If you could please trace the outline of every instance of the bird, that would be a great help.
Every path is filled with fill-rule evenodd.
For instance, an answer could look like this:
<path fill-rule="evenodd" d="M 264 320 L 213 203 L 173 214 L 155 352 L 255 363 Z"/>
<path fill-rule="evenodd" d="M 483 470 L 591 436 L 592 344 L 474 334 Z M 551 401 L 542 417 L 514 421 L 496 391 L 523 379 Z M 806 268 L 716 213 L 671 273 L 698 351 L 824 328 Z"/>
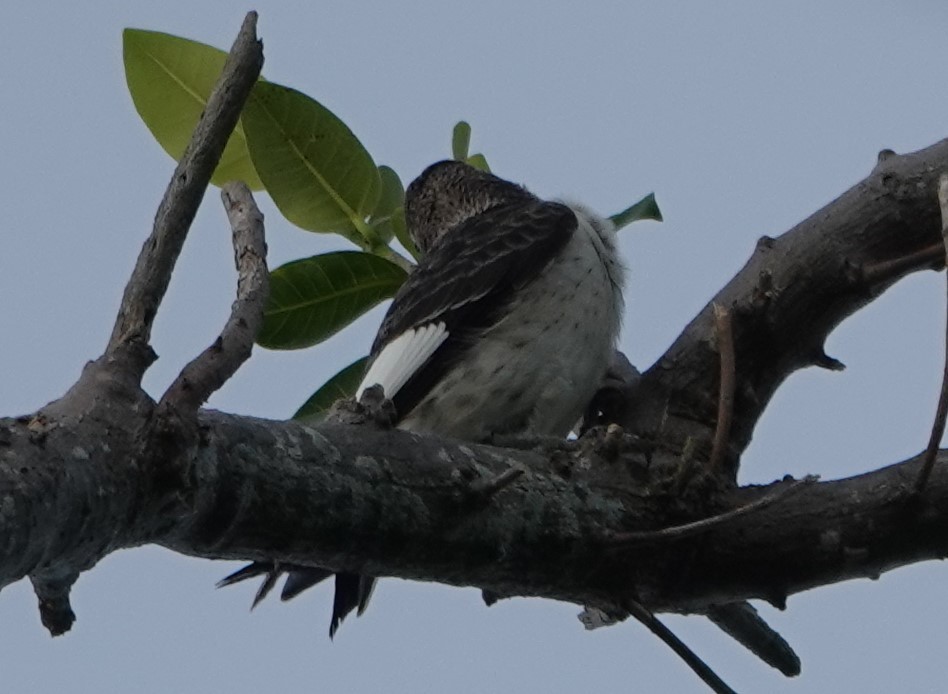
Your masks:
<path fill-rule="evenodd" d="M 405 223 L 422 257 L 393 299 L 374 340 L 364 376 L 355 397 L 376 384 L 394 405 L 397 429 L 487 443 L 499 436 L 566 437 L 575 429 L 611 363 L 621 326 L 625 269 L 616 250 L 614 223 L 580 204 L 540 199 L 522 186 L 453 159 L 431 164 L 406 188 Z M 264 574 L 254 606 L 270 592 L 282 572 L 289 573 L 280 598 L 287 600 L 334 573 L 325 569 L 254 562 L 217 583 L 221 586 Z M 329 637 L 352 610 L 365 611 L 376 579 L 352 573 L 337 573 Z"/>

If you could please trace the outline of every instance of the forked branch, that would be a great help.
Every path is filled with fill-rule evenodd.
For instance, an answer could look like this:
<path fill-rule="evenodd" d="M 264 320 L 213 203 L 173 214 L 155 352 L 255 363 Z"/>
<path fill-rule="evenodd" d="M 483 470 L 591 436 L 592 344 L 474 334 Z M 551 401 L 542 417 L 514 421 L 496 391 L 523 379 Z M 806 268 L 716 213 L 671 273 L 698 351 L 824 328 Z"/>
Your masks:
<path fill-rule="evenodd" d="M 181 408 L 184 412 L 195 413 L 211 394 L 224 384 L 250 356 L 255 338 L 262 325 L 269 284 L 267 267 L 263 217 L 256 205 L 249 189 L 242 183 L 230 183 L 223 188 L 221 196 L 231 224 L 236 267 L 238 272 L 237 293 L 229 319 L 216 341 L 185 367 L 162 398 L 161 405 Z"/>
<path fill-rule="evenodd" d="M 152 326 L 191 224 L 227 142 L 237 123 L 242 109 L 263 65 L 262 43 L 256 38 L 256 12 L 249 12 L 246 17 L 204 111 L 187 147 L 178 164 L 158 209 L 151 234 L 144 244 L 126 288 L 106 352 L 112 358 L 122 358 L 138 382 L 154 358 L 149 345 Z"/>

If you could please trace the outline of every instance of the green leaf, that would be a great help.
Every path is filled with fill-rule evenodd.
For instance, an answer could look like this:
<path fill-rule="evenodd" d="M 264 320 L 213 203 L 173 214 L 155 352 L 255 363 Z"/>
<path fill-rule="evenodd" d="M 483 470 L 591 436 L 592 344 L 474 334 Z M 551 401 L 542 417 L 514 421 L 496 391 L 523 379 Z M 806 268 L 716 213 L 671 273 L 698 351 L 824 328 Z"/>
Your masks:
<path fill-rule="evenodd" d="M 404 188 L 398 174 L 388 166 L 383 165 L 378 167 L 381 183 L 381 190 L 377 204 L 371 215 L 369 222 L 381 241 L 387 244 L 393 237 L 395 232 L 393 216 L 396 212 L 401 209 L 404 202 Z"/>
<path fill-rule="evenodd" d="M 635 221 L 644 220 L 664 221 L 661 212 L 655 200 L 654 193 L 650 193 L 639 201 L 621 212 L 611 216 L 609 219 L 614 223 L 616 229 L 620 229 Z"/>
<path fill-rule="evenodd" d="M 285 264 L 270 273 L 270 295 L 265 314 L 264 325 L 257 339 L 258 344 L 271 349 L 296 349 L 311 346 L 329 337 L 385 299 L 393 296 L 408 274 L 392 262 L 371 254 L 357 251 L 343 251 L 314 256 Z"/>
<path fill-rule="evenodd" d="M 420 252 L 417 248 L 407 229 L 407 225 L 403 207 L 398 207 L 391 217 L 395 237 L 406 251 L 409 252 L 416 261 L 420 259 Z"/>
<path fill-rule="evenodd" d="M 454 127 L 452 135 L 452 157 L 457 161 L 465 161 L 468 159 L 471 135 L 471 126 L 465 121 L 459 121 Z"/>
<path fill-rule="evenodd" d="M 164 33 L 126 28 L 123 33 L 123 53 L 127 85 L 137 111 L 158 142 L 175 160 L 179 160 L 204 109 L 211 91 L 220 74 L 227 56 L 225 52 L 207 45 Z M 243 128 L 238 124 L 227 145 L 211 181 L 218 186 L 231 180 L 243 180 L 251 189 L 260 190 L 263 186 L 250 160 Z"/>
<path fill-rule="evenodd" d="M 480 153 L 477 153 L 466 158 L 466 163 L 479 170 L 490 173 L 490 168 L 484 155 Z"/>
<path fill-rule="evenodd" d="M 338 232 L 358 243 L 361 236 L 375 242 L 365 219 L 376 207 L 381 187 L 380 174 L 371 157 L 360 142 L 343 122 L 318 102 L 296 90 L 269 82 L 257 82 L 243 111 L 242 120 L 247 137 L 249 150 L 255 167 L 276 205 L 287 219 L 306 230 L 321 232 Z"/>
<path fill-rule="evenodd" d="M 352 397 L 361 381 L 365 371 L 368 357 L 363 357 L 341 370 L 314 393 L 297 411 L 293 416 L 293 419 L 301 419 L 318 420 L 324 417 L 333 403 L 340 399 Z"/>
<path fill-rule="evenodd" d="M 381 185 L 379 198 L 371 217 L 379 217 L 388 216 L 398 207 L 404 203 L 405 191 L 399 176 L 393 169 L 385 165 L 378 166 Z"/>

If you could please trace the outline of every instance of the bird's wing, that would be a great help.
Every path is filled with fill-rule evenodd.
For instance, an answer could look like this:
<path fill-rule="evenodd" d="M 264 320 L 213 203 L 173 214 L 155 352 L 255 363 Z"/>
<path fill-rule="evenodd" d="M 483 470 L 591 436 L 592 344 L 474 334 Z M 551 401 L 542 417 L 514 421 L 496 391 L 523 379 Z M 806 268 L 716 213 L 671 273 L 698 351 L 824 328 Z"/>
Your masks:
<path fill-rule="evenodd" d="M 370 357 L 370 365 L 357 393 L 374 384 L 381 384 L 386 396 L 394 401 L 399 417 L 405 416 L 472 345 L 477 334 L 500 319 L 515 292 L 535 278 L 567 243 L 579 224 L 573 211 L 564 204 L 535 200 L 501 205 L 469 219 L 445 235 L 410 275 L 395 297 L 375 339 Z"/>
<path fill-rule="evenodd" d="M 382 386 L 387 397 L 393 397 L 409 379 L 437 350 L 449 336 L 445 322 L 439 321 L 425 324 L 415 328 L 411 328 L 400 334 L 385 346 L 370 366 L 357 392 L 359 398 L 363 390 L 370 385 L 378 384 Z"/>
<path fill-rule="evenodd" d="M 578 225 L 574 212 L 563 204 L 535 200 L 497 206 L 462 223 L 445 235 L 428 253 L 399 290 L 379 330 L 371 351 L 369 367 L 357 393 L 376 383 L 383 386 L 386 397 L 393 399 L 399 417 L 406 415 L 473 344 L 478 333 L 500 319 L 514 293 L 535 278 L 567 243 Z M 281 598 L 288 599 L 332 574 L 327 570 L 257 562 L 222 580 L 219 585 L 227 585 L 259 574 L 266 577 L 255 604 L 272 588 L 281 572 L 290 573 Z M 364 611 L 376 579 L 351 573 L 337 573 L 330 633 L 332 637 L 342 620 L 353 610 Z"/>

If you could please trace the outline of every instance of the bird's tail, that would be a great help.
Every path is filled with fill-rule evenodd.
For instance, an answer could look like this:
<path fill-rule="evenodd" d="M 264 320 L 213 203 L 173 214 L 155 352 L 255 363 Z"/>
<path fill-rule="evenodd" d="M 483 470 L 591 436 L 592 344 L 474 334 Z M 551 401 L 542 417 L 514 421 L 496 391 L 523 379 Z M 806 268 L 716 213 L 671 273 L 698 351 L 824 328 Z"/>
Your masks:
<path fill-rule="evenodd" d="M 217 583 L 217 587 L 229 586 L 251 578 L 262 576 L 263 580 L 254 598 L 252 609 L 269 594 L 282 574 L 287 574 L 281 593 L 281 600 L 286 601 L 333 575 L 332 571 L 315 567 L 256 561 L 227 576 Z M 359 616 L 365 611 L 372 594 L 375 583 L 375 578 L 352 573 L 343 572 L 335 574 L 335 592 L 329 634 L 333 638 L 342 621 L 355 609 Z"/>
<path fill-rule="evenodd" d="M 357 609 L 357 616 L 362 615 L 368 604 L 375 586 L 376 578 L 352 573 L 336 573 L 335 592 L 329 634 L 332 639 L 339 626 L 348 614 Z"/>

